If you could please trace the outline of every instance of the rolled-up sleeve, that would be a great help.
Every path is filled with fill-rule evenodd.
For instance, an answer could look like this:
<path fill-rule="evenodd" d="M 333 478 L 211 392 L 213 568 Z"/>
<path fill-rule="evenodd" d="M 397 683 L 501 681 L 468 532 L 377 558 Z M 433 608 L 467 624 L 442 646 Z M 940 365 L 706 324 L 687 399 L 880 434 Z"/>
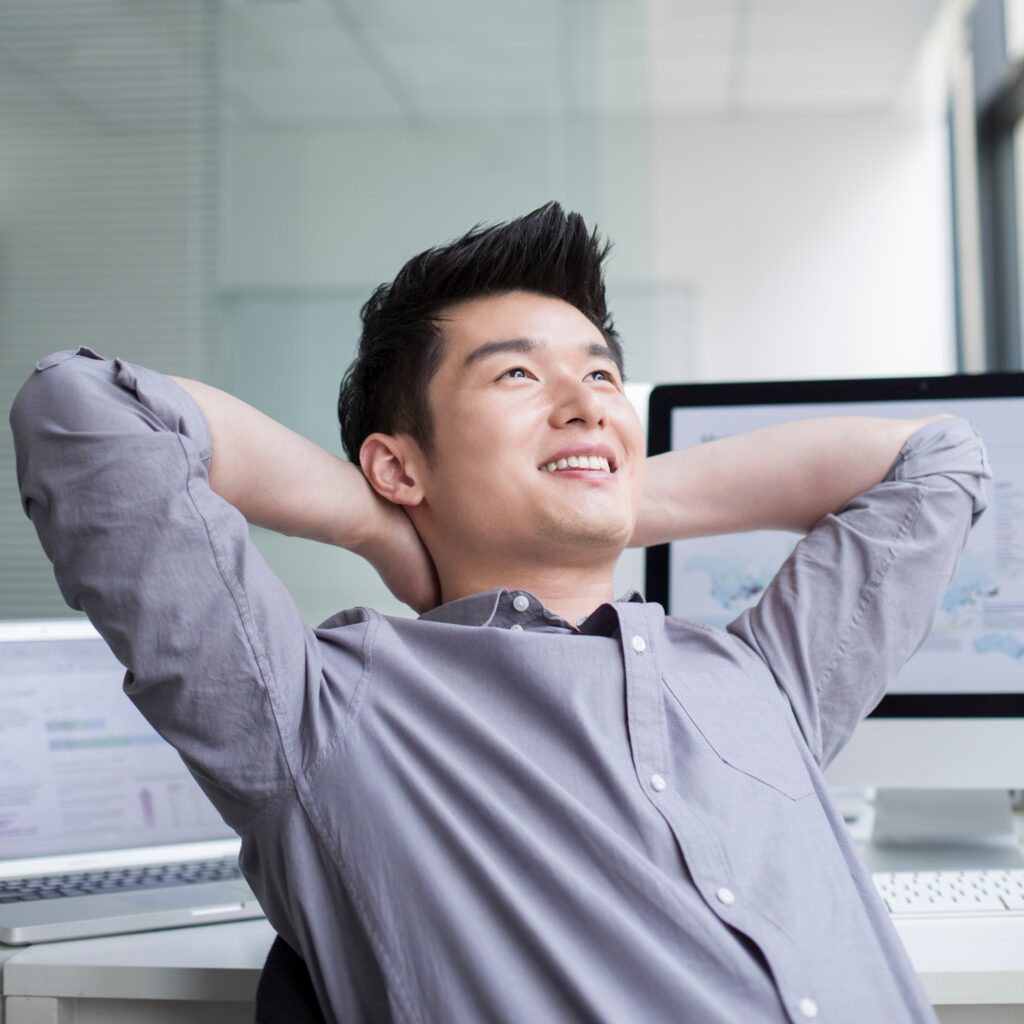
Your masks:
<path fill-rule="evenodd" d="M 794 714 L 813 755 L 826 767 L 849 739 L 858 722 L 876 706 L 897 673 L 928 636 L 940 603 L 956 569 L 970 529 L 986 507 L 984 481 L 992 476 L 983 444 L 970 423 L 957 417 L 929 422 L 910 436 L 884 480 L 820 521 L 796 547 L 755 606 L 743 612 L 726 629 L 755 651 L 765 662 L 792 705 Z"/>
<path fill-rule="evenodd" d="M 16 397 L 11 414 L 22 503 L 49 557 L 63 597 L 73 609 L 84 611 L 127 670 L 124 689 L 151 723 L 176 748 L 227 821 L 240 832 L 283 790 L 298 757 L 299 725 L 305 695 L 317 688 L 321 670 L 316 636 L 302 622 L 293 600 L 253 546 L 244 516 L 209 488 L 210 434 L 202 412 L 186 392 L 162 374 L 80 348 L 44 358 Z"/>

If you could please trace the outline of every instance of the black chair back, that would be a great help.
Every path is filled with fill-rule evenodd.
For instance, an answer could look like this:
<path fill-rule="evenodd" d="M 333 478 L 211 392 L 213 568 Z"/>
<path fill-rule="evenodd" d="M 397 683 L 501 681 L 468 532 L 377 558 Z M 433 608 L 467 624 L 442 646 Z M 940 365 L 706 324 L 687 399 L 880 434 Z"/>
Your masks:
<path fill-rule="evenodd" d="M 302 959 L 281 937 L 277 935 L 269 952 L 259 980 L 256 996 L 255 1024 L 328 1024 L 320 1009 L 306 964 Z"/>

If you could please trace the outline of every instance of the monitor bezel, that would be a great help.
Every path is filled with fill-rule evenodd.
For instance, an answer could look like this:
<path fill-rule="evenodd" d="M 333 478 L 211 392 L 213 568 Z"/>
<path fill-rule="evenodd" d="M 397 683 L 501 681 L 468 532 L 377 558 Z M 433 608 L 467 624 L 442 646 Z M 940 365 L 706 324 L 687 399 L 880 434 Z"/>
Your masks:
<path fill-rule="evenodd" d="M 1024 397 L 1024 372 L 991 373 L 893 378 L 861 378 L 750 382 L 726 382 L 656 385 L 649 394 L 648 456 L 669 452 L 672 410 L 680 406 L 736 406 L 895 401 L 1005 397 Z M 1024 717 L 1024 694 L 945 693 L 941 694 L 888 694 L 871 713 L 872 718 L 969 718 Z M 669 544 L 663 544 L 646 549 L 645 578 L 647 600 L 659 603 L 669 612 Z"/>

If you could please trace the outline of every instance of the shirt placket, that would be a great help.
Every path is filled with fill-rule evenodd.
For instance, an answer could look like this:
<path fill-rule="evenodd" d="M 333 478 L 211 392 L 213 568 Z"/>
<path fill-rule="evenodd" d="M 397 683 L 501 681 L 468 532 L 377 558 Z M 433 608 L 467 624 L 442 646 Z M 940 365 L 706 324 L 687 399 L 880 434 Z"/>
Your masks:
<path fill-rule="evenodd" d="M 658 649 L 663 617 L 660 606 L 644 605 L 617 605 L 626 682 L 626 701 L 628 734 L 637 779 L 646 796 L 671 828 L 695 885 L 713 912 L 722 920 L 757 942 L 768 959 L 774 980 L 786 1013 L 793 1024 L 803 1024 L 819 1016 L 818 1003 L 808 994 L 812 990 L 799 967 L 797 953 L 783 933 L 775 928 L 769 941 L 765 929 L 774 927 L 737 890 L 727 856 L 717 837 L 683 800 L 685 781 L 673 778 L 660 676 Z M 779 944 L 789 946 L 789 956 L 778 956 Z"/>

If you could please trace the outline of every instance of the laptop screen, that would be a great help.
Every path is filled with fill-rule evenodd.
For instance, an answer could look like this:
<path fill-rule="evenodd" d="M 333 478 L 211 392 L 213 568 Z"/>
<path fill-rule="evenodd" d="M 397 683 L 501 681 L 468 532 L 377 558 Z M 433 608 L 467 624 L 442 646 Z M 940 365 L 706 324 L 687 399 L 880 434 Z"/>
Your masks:
<path fill-rule="evenodd" d="M 89 623 L 71 619 L 62 623 L 0 623 L 0 860 L 27 858 L 228 838 L 234 836 L 190 775 L 176 752 L 152 729 L 121 689 L 125 671 Z"/>

